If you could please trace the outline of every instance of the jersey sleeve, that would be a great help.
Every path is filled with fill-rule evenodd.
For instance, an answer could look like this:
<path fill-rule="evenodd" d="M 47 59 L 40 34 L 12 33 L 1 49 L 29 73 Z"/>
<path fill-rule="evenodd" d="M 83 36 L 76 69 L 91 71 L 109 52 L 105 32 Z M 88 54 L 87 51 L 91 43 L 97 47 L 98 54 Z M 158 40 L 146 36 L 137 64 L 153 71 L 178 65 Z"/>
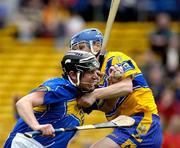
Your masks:
<path fill-rule="evenodd" d="M 124 72 L 123 77 L 123 79 L 129 77 L 130 75 L 133 79 L 134 77 L 134 75 L 137 74 L 136 66 L 134 62 L 134 61 L 129 58 L 121 56 L 122 57 L 114 56 L 112 59 L 112 64 L 110 65 L 117 65 L 122 67 Z"/>
<path fill-rule="evenodd" d="M 40 86 L 32 90 L 31 92 L 34 92 L 41 91 L 45 92 L 44 98 L 44 102 L 43 104 L 45 105 L 54 103 L 58 103 L 63 102 L 67 100 L 67 98 L 73 97 L 69 91 L 63 86 L 59 85 L 61 86 L 56 86 L 56 87 L 49 85 L 51 84 L 45 83 Z"/>

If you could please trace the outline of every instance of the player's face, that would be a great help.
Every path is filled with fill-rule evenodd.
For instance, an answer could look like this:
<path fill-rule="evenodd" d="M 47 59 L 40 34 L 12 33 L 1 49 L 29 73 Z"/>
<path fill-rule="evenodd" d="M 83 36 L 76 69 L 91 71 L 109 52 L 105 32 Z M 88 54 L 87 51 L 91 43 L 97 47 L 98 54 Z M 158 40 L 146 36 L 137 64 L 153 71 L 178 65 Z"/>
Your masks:
<path fill-rule="evenodd" d="M 93 91 L 96 87 L 100 81 L 100 74 L 99 70 L 95 69 L 93 70 L 92 70 L 84 72 L 84 73 L 80 81 L 80 85 L 78 86 L 82 87 L 80 88 L 86 91 Z"/>
<path fill-rule="evenodd" d="M 90 52 L 92 52 L 93 49 L 93 54 L 96 53 L 98 53 L 101 49 L 101 43 L 98 41 L 93 41 L 91 46 L 90 43 L 84 42 L 82 42 L 78 44 L 71 49 L 76 50 L 80 50 Z"/>
<path fill-rule="evenodd" d="M 99 41 L 95 41 L 93 44 L 93 48 L 94 52 L 98 53 L 101 49 L 101 43 Z"/>
<path fill-rule="evenodd" d="M 80 50 L 90 52 L 91 51 L 90 46 L 88 43 L 82 42 L 84 43 L 80 43 L 77 45 L 77 49 Z"/>

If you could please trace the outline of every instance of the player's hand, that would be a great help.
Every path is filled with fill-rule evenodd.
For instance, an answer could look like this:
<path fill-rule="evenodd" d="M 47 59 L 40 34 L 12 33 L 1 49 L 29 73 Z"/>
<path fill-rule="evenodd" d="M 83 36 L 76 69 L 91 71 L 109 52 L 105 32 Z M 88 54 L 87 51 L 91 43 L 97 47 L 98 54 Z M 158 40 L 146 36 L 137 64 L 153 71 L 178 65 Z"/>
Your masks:
<path fill-rule="evenodd" d="M 93 91 L 92 93 L 86 94 L 82 96 L 79 98 L 78 98 L 77 102 L 78 100 L 78 105 L 85 107 L 88 107 L 92 105 L 96 100 L 96 99 L 93 95 Z"/>
<path fill-rule="evenodd" d="M 40 130 L 42 132 L 42 136 L 50 136 L 54 137 L 56 135 L 54 133 L 55 131 L 52 125 L 50 124 L 46 124 L 42 125 L 38 125 L 33 128 L 33 130 Z"/>
<path fill-rule="evenodd" d="M 123 67 L 121 66 L 116 65 L 112 65 L 109 70 L 109 77 L 108 81 L 109 79 L 109 84 L 113 84 L 118 82 L 121 81 L 124 73 Z"/>

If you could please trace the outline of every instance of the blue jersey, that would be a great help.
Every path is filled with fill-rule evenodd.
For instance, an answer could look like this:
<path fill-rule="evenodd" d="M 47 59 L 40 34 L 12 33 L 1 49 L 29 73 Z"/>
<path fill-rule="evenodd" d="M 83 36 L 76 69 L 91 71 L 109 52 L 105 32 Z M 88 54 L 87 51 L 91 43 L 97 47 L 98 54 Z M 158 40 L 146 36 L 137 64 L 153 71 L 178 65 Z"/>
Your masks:
<path fill-rule="evenodd" d="M 44 101 L 43 105 L 39 107 L 34 108 L 34 113 L 36 117 L 36 118 L 40 124 L 47 124 L 47 123 L 51 124 L 55 128 L 66 128 L 71 127 L 78 126 L 83 124 L 84 116 L 82 109 L 78 107 L 76 99 L 78 94 L 77 92 L 77 88 L 74 86 L 67 80 L 63 78 L 56 78 L 48 80 L 39 87 L 32 91 L 43 91 L 45 92 Z M 74 136 L 75 132 L 71 131 L 72 132 L 63 132 L 58 134 L 57 133 L 55 137 L 46 137 L 38 136 L 32 137 L 44 146 L 56 148 L 63 147 L 67 147 L 67 145 L 70 139 Z M 15 127 L 11 133 L 10 134 L 4 146 L 5 148 L 9 148 L 14 137 L 15 137 L 16 133 L 22 133 L 26 132 L 31 131 L 33 130 L 24 122 L 22 118 L 20 118 L 17 122 Z"/>

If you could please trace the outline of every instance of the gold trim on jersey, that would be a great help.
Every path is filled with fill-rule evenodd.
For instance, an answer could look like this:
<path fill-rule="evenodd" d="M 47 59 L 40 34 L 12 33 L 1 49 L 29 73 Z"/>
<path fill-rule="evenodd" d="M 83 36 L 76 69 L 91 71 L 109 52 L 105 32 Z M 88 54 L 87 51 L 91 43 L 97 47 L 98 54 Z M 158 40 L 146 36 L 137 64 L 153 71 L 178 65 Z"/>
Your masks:
<path fill-rule="evenodd" d="M 77 101 L 75 98 L 74 100 L 68 101 L 67 104 L 67 113 L 68 115 L 72 115 L 77 118 L 80 122 L 80 124 L 81 126 L 84 122 L 84 113 L 81 107 L 78 106 Z"/>
<path fill-rule="evenodd" d="M 41 105 L 43 106 L 34 107 L 33 110 L 37 112 L 43 112 L 47 110 L 48 109 L 47 105 Z"/>
<path fill-rule="evenodd" d="M 109 99 L 107 102 L 110 104 L 107 104 L 108 108 L 110 108 L 112 109 L 108 112 L 106 112 L 106 116 L 108 120 L 112 120 L 113 119 L 119 115 L 124 115 L 131 116 L 137 113 L 142 112 L 149 112 L 149 113 L 158 115 L 157 107 L 154 101 L 151 90 L 148 88 L 139 88 L 135 90 L 134 89 L 133 93 L 132 93 L 126 97 L 119 98 L 119 101 L 113 102 L 113 100 Z M 106 104 L 106 103 L 104 104 L 105 106 Z"/>
<path fill-rule="evenodd" d="M 40 86 L 36 88 L 31 91 L 30 93 L 41 91 L 46 92 L 51 91 L 51 88 L 48 86 Z"/>
<path fill-rule="evenodd" d="M 129 139 L 127 139 L 124 143 L 119 146 L 122 148 L 136 148 L 137 147 L 136 144 L 135 144 Z"/>
<path fill-rule="evenodd" d="M 152 122 L 152 113 L 144 113 L 144 116 L 141 120 L 136 128 L 137 134 L 132 134 L 132 138 L 133 136 L 135 140 L 140 143 L 142 142 L 141 136 L 144 135 L 146 135 L 150 129 Z M 137 147 L 136 144 L 135 144 L 129 139 L 127 139 L 124 143 L 120 145 L 122 148 L 133 148 Z"/>
<path fill-rule="evenodd" d="M 132 135 L 138 142 L 142 142 L 142 139 L 139 137 L 142 135 L 146 135 L 150 128 L 153 121 L 152 120 L 152 113 L 146 113 L 145 111 L 144 116 L 138 125 L 136 129 L 137 133 L 138 134 L 132 134 Z"/>

